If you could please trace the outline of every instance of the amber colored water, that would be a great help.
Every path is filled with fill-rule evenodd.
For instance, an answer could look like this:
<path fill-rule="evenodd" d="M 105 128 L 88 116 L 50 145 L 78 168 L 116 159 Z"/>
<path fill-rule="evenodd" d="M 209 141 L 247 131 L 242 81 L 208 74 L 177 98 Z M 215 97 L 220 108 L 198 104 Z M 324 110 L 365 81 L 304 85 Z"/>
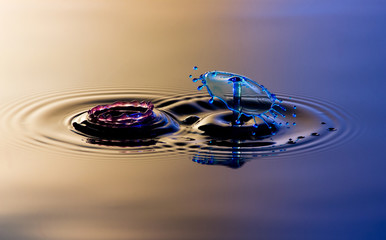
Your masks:
<path fill-rule="evenodd" d="M 155 1 L 82 0 L 78 1 L 17 0 L 0 2 L 0 239 L 13 240 L 229 239 L 386 239 L 385 118 L 385 80 L 386 4 L 381 1 L 340 0 L 332 1 L 279 0 L 275 1 L 179 1 L 175 0 Z M 327 115 L 337 117 L 339 124 L 326 126 L 337 128 L 329 144 L 324 140 L 312 147 L 288 154 L 251 157 L 239 167 L 233 169 L 225 164 L 209 165 L 192 161 L 195 151 L 185 151 L 183 144 L 165 152 L 160 148 L 146 148 L 145 153 L 129 147 L 109 147 L 89 144 L 68 125 L 72 117 L 90 107 L 111 99 L 111 92 L 124 99 L 133 93 L 138 99 L 147 91 L 166 98 L 176 95 L 196 94 L 196 86 L 188 76 L 211 70 L 220 70 L 239 73 L 257 81 L 275 93 L 301 101 L 304 106 L 323 106 L 324 111 L 306 110 L 315 118 L 304 118 L 304 125 L 313 126 L 314 121 Z"/>

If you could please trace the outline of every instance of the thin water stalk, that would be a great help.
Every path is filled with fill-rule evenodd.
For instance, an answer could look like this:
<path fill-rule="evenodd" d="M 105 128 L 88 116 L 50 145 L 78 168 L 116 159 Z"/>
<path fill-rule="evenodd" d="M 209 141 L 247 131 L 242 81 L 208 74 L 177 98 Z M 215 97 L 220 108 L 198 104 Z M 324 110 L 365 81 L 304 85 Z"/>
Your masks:
<path fill-rule="evenodd" d="M 241 89 L 241 85 L 242 79 L 236 77 L 232 79 L 233 83 L 233 101 L 234 109 L 238 110 L 237 111 L 233 111 L 233 125 L 236 126 L 240 126 L 241 124 L 240 120 L 241 114 L 241 93 L 242 93 Z"/>

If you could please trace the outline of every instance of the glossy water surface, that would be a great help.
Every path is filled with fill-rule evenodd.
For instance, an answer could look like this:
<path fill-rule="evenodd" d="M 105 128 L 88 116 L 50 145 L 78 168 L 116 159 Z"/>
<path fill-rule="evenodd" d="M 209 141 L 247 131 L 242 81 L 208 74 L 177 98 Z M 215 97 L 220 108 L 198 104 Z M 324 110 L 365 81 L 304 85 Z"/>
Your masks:
<path fill-rule="evenodd" d="M 88 0 L 74 1 L 17 0 L 0 2 L 0 176 L 0 240 L 44 240 L 203 239 L 386 239 L 385 118 L 385 35 L 386 7 L 382 1 L 337 0 L 317 1 L 294 0 L 288 1 L 219 1 L 215 0 L 181 1 L 122 1 Z M 217 100 L 210 104 L 208 94 L 196 91 L 197 84 L 190 82 L 202 72 L 221 69 L 251 77 L 277 95 L 290 112 L 271 129 L 264 128 L 261 121 L 254 135 L 248 127 L 254 121 L 244 116 L 241 121 L 248 124 L 235 133 L 229 125 L 230 111 Z M 173 131 L 153 139 L 113 139 L 82 133 L 73 126 L 87 118 L 87 111 L 96 106 L 131 100 L 150 100 L 154 105 L 154 112 L 166 123 L 172 123 Z"/>
<path fill-rule="evenodd" d="M 163 153 L 183 153 L 187 156 L 194 156 L 195 161 L 201 158 L 203 163 L 210 159 L 219 162 L 224 158 L 234 158 L 235 154 L 241 159 L 248 160 L 269 156 L 277 156 L 290 153 L 300 155 L 304 152 L 325 149 L 329 146 L 349 140 L 357 131 L 350 117 L 343 109 L 309 98 L 279 96 L 287 117 L 268 123 L 261 120 L 256 127 L 252 117 L 241 118 L 242 124 L 234 126 L 232 122 L 233 115 L 222 101 L 218 100 L 208 103 L 209 96 L 203 93 L 189 92 L 178 93 L 178 90 L 163 90 L 161 94 L 152 90 L 140 89 L 122 90 L 124 89 L 91 90 L 64 92 L 22 100 L 9 105 L 2 110 L 2 124 L 6 127 L 5 131 L 10 135 L 14 132 L 22 132 L 14 144 L 19 147 L 42 148 L 63 154 L 81 154 L 122 158 L 135 157 L 144 154 L 155 157 Z M 97 113 L 107 109 L 113 109 L 117 106 L 139 104 L 145 108 L 141 111 L 147 114 L 147 122 L 138 122 L 131 126 L 126 125 L 127 118 L 113 125 L 111 113 Z M 122 101 L 109 104 L 117 99 Z M 20 125 L 27 121 L 28 125 Z"/>

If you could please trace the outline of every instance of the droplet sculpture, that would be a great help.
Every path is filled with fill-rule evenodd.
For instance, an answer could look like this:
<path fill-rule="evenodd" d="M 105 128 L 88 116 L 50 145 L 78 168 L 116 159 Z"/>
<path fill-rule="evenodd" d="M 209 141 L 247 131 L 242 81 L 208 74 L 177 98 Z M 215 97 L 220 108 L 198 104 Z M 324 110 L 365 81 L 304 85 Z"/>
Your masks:
<path fill-rule="evenodd" d="M 255 120 L 255 125 L 257 128 L 256 117 L 262 119 L 268 126 L 268 124 L 265 118 L 269 118 L 273 119 L 280 115 L 285 118 L 284 113 L 279 112 L 275 107 L 285 111 L 285 108 L 279 104 L 281 101 L 276 98 L 275 94 L 270 93 L 265 87 L 252 80 L 247 77 L 237 74 L 219 71 L 211 71 L 203 74 L 198 78 L 193 79 L 194 82 L 201 81 L 203 85 L 199 86 L 197 90 L 201 90 L 205 86 L 211 98 L 208 102 L 212 103 L 215 97 L 217 98 L 226 104 L 227 108 L 234 112 L 234 124 L 240 124 L 240 117 L 243 115 L 251 117 Z M 272 117 L 267 116 L 269 112 Z"/>
<path fill-rule="evenodd" d="M 112 104 L 103 105 L 99 105 L 89 110 L 88 113 L 87 120 L 92 123 L 101 126 L 105 127 L 120 128 L 124 128 L 137 126 L 151 120 L 154 116 L 153 110 L 155 106 L 150 102 L 140 101 L 133 101 L 129 102 L 116 102 Z"/>
<path fill-rule="evenodd" d="M 88 110 L 86 119 L 79 123 L 75 122 L 73 124 L 75 129 L 82 133 L 96 138 L 90 139 L 94 142 L 107 142 L 111 143 L 111 140 L 115 140 L 119 139 L 119 145 L 124 140 L 130 139 L 130 145 L 133 146 L 138 143 L 131 140 L 148 139 L 154 139 L 161 135 L 173 133 L 179 130 L 179 124 L 171 117 L 165 113 L 154 108 L 154 105 L 149 101 L 140 101 L 134 100 L 132 101 L 120 101 L 104 105 L 99 105 Z M 142 145 L 143 141 L 140 142 Z"/>

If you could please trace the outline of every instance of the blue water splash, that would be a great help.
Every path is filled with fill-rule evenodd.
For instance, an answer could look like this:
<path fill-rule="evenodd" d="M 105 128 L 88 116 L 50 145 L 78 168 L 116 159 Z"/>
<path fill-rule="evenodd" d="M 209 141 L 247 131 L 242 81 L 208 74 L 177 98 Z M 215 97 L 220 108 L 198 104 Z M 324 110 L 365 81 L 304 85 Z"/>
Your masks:
<path fill-rule="evenodd" d="M 265 87 L 244 76 L 232 73 L 217 71 L 211 71 L 203 74 L 198 78 L 193 79 L 193 82 L 201 81 L 202 85 L 196 89 L 201 90 L 205 86 L 211 98 L 208 102 L 212 103 L 215 97 L 217 98 L 226 104 L 229 110 L 233 111 L 235 116 L 235 124 L 240 124 L 240 117 L 243 115 L 254 118 L 256 128 L 257 124 L 256 118 L 261 119 L 269 128 L 271 127 L 267 120 L 274 122 L 279 115 L 285 118 L 285 115 L 279 111 L 287 111 L 283 106 L 279 104 L 281 101 L 277 99 L 275 94 L 270 93 Z"/>

